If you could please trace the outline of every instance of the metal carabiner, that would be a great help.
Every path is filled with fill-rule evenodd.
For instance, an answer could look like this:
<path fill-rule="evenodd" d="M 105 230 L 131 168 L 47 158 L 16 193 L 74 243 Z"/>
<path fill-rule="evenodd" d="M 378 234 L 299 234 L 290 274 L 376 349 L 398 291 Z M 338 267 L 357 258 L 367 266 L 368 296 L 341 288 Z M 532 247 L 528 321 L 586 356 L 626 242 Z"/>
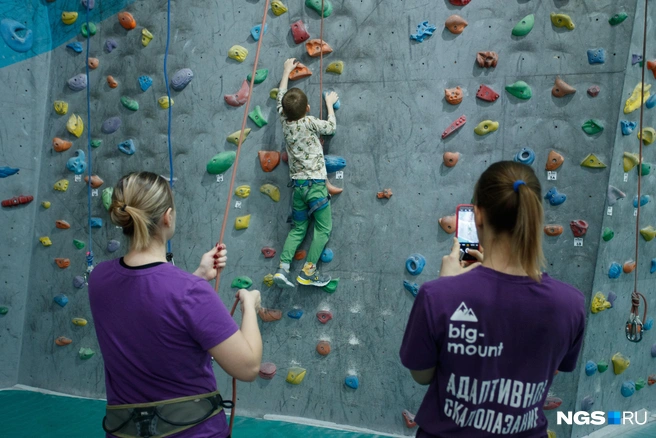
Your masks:
<path fill-rule="evenodd" d="M 631 342 L 636 343 L 642 341 L 643 325 L 639 317 L 635 314 L 631 314 L 626 324 L 625 331 L 626 338 Z"/>

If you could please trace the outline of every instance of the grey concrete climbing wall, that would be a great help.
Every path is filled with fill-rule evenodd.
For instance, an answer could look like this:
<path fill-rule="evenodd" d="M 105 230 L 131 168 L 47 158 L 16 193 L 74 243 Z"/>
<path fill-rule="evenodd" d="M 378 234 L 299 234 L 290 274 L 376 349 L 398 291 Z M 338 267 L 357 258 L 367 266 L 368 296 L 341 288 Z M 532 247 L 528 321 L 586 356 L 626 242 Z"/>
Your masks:
<path fill-rule="evenodd" d="M 259 249 L 271 245 L 280 252 L 286 234 L 289 199 L 287 168 L 283 163 L 271 173 L 263 173 L 256 158 L 258 150 L 281 150 L 283 142 L 269 90 L 278 85 L 283 59 L 296 56 L 314 72 L 313 76 L 292 84 L 307 91 L 314 116 L 319 110 L 319 62 L 292 41 L 288 25 L 302 18 L 312 37 L 319 37 L 319 17 L 299 0 L 286 2 L 289 12 L 276 17 L 270 11 L 258 67 L 269 69 L 269 77 L 254 89 L 251 106 L 260 105 L 270 124 L 260 129 L 249 121 L 252 131 L 243 146 L 235 184 L 252 186 L 248 199 L 233 198 L 226 240 L 231 256 L 219 291 L 227 306 L 233 302 L 232 278 L 248 274 L 262 291 L 264 306 L 283 310 L 304 309 L 303 318 L 261 324 L 265 360 L 277 364 L 279 374 L 272 380 L 239 385 L 239 412 L 255 415 L 275 414 L 314 419 L 408 435 L 400 410 L 417 411 L 424 393 L 398 361 L 398 351 L 413 297 L 401 287 L 404 279 L 421 282 L 437 277 L 441 257 L 451 246 L 451 238 L 437 225 L 437 218 L 453 214 L 457 204 L 469 201 L 475 180 L 490 162 L 511 158 L 524 146 L 535 150 L 535 167 L 546 191 L 554 185 L 569 198 L 557 208 L 545 202 L 547 222 L 564 225 L 563 235 L 544 238 L 549 273 L 582 289 L 589 303 L 593 291 L 616 288 L 618 307 L 591 317 L 591 324 L 618 328 L 614 341 L 600 329 L 588 331 L 582 361 L 607 359 L 618 349 L 632 358 L 631 376 L 646 372 L 649 340 L 635 346 L 623 341 L 621 332 L 628 305 L 629 275 L 615 285 L 604 283 L 611 257 L 631 258 L 633 177 L 622 183 L 621 151 L 636 146 L 635 137 L 621 137 L 617 128 L 623 102 L 635 84 L 638 68 L 630 65 L 630 55 L 640 47 L 636 2 L 589 1 L 478 1 L 459 9 L 444 1 L 334 1 L 334 14 L 325 20 L 324 39 L 335 49 L 323 62 L 345 61 L 343 75 L 324 74 L 323 89 L 335 89 L 341 95 L 337 135 L 326 142 L 326 152 L 346 158 L 343 181 L 331 176 L 332 183 L 345 189 L 333 199 L 334 231 L 329 245 L 336 257 L 321 269 L 341 279 L 335 294 L 304 288 L 283 291 L 261 284 L 265 275 L 275 271 L 278 259 L 264 259 Z M 44 153 L 34 166 L 38 171 L 38 200 L 51 199 L 53 206 L 37 215 L 33 231 L 21 234 L 34 253 L 29 264 L 30 283 L 15 286 L 27 298 L 19 383 L 85 396 L 103 396 L 104 380 L 100 354 L 84 362 L 77 357 L 79 347 L 98 349 L 85 290 L 72 287 L 73 277 L 84 273 L 88 247 L 86 186 L 65 169 L 66 160 L 87 143 L 68 134 L 65 125 L 71 113 L 82 115 L 87 130 L 85 92 L 71 92 L 65 81 L 84 70 L 85 57 L 61 46 L 53 49 L 51 61 L 39 64 L 45 77 L 33 84 L 48 108 L 43 135 L 37 128 L 25 130 Z M 218 239 L 232 169 L 222 183 L 205 172 L 205 164 L 215 153 L 235 149 L 224 137 L 240 128 L 244 108 L 226 106 L 222 95 L 235 93 L 252 67 L 257 46 L 248 31 L 262 20 L 263 2 L 173 2 L 169 74 L 189 66 L 195 78 L 183 92 L 173 92 L 173 141 L 178 232 L 172 243 L 177 266 L 194 271 L 201 254 Z M 127 7 L 137 20 L 137 29 L 126 32 L 114 16 L 100 22 L 90 50 L 101 65 L 91 73 L 91 134 L 103 144 L 93 151 L 92 166 L 108 187 L 126 172 L 144 169 L 168 175 L 167 112 L 156 101 L 166 94 L 162 68 L 166 34 L 166 3 L 140 2 Z M 622 376 L 602 375 L 587 379 L 581 366 L 575 373 L 557 375 L 551 392 L 564 400 L 560 410 L 578 410 L 582 396 L 594 394 L 600 409 L 616 409 Z M 106 222 L 92 232 L 95 263 L 123 254 L 126 243 L 102 207 L 100 197 L 92 197 L 92 213 Z M 605 195 L 609 177 L 628 193 L 612 217 L 605 216 Z M 404 270 L 405 257 L 417 251 L 427 257 L 427 267 L 419 277 L 411 278 Z M 552 148 L 566 157 L 555 181 L 548 181 L 543 167 Z M 504 86 L 520 79 L 532 86 L 533 98 L 523 102 L 504 91 Z M 512 26 L 531 12 L 537 17 L 534 29 L 525 37 L 511 37 Z M 583 247 L 575 247 L 569 222 L 580 218 L 590 223 Z M 445 18 L 456 12 L 470 23 L 460 36 L 443 29 Z M 474 63 L 477 51 L 497 51 L 500 63 L 493 69 L 482 69 Z M 578 90 L 576 94 L 559 99 L 550 94 L 556 74 Z M 425 19 L 438 29 L 421 44 L 408 38 Z M 550 12 L 570 14 L 577 27 L 571 31 L 551 25 Z M 463 87 L 464 101 L 455 107 L 444 102 L 444 88 Z M 307 369 L 305 380 L 296 387 L 283 380 L 292 365 Z M 499 131 L 477 137 L 472 128 L 485 119 L 499 121 Z M 482 83 L 501 94 L 494 104 L 478 100 L 474 95 Z M 440 141 L 441 132 L 463 113 L 468 123 L 454 135 Z M 122 118 L 122 127 L 112 135 L 100 132 L 102 122 L 115 115 Z M 601 120 L 606 130 L 588 137 L 580 126 L 590 118 Z M 610 166 L 606 169 L 588 169 L 578 165 L 591 152 Z M 228 49 L 237 43 L 250 51 L 243 64 L 227 58 Z M 586 50 L 600 47 L 606 50 L 606 64 L 589 65 Z M 281 200 L 277 204 L 258 190 L 264 182 L 280 186 Z M 601 229 L 607 225 L 615 228 L 616 238 L 604 245 L 597 265 Z M 71 150 L 56 154 L 49 145 L 54 136 L 73 141 Z M 131 157 L 118 152 L 117 143 L 133 138 L 137 152 Z M 443 152 L 460 152 L 460 162 L 451 170 L 442 164 Z M 626 407 L 649 407 L 645 392 L 623 401 Z M 571 428 L 555 425 L 555 411 L 547 411 L 550 427 L 561 436 L 571 436 Z M 70 113 L 61 117 L 50 110 L 53 100 L 67 100 Z M 330 340 L 333 352 L 324 358 L 314 351 L 318 340 Z M 234 231 L 234 217 L 252 214 L 249 229 Z M 121 95 L 138 100 L 140 109 L 133 113 L 120 104 Z M 335 317 L 324 326 L 318 322 L 314 313 L 328 308 Z M 355 391 L 344 386 L 344 378 L 353 372 L 359 377 L 360 387 Z M 612 28 L 607 19 L 623 9 L 630 18 Z M 136 80 L 144 74 L 153 77 L 153 86 L 143 93 Z M 52 262 L 55 257 L 70 257 L 71 267 L 62 271 Z M 53 184 L 64 177 L 71 181 L 67 192 L 53 191 Z M 147 28 L 155 37 L 146 48 L 141 45 L 141 28 Z M 68 295 L 70 303 L 62 309 L 52 301 L 59 292 Z M 117 254 L 105 251 L 110 238 L 123 242 Z M 57 347 L 52 340 L 60 335 L 73 339 L 71 346 Z M 114 38 L 119 47 L 109 54 L 102 48 L 107 38 Z M 229 392 L 229 379 L 217 368 L 220 389 Z M 393 198 L 379 201 L 375 192 L 391 187 Z M 72 223 L 68 231 L 53 228 L 57 218 Z M 44 249 L 37 239 L 49 233 L 54 245 Z M 70 324 L 74 316 L 89 319 L 84 328 Z M 641 276 L 647 277 L 647 248 L 641 262 Z M 602 90 L 594 99 L 585 91 L 594 84 Z M 119 87 L 109 88 L 105 76 L 112 75 Z M 86 242 L 85 249 L 75 249 L 73 238 Z M 18 116 L 10 118 L 12 130 L 19 126 Z M 17 264 L 27 270 L 27 259 Z"/>

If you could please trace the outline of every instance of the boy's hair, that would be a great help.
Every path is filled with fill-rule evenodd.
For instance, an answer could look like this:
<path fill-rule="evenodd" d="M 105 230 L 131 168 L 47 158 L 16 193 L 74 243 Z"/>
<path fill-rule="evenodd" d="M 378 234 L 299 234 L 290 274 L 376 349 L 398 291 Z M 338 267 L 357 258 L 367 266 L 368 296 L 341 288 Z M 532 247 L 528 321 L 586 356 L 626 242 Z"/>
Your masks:
<path fill-rule="evenodd" d="M 308 101 L 307 97 L 303 91 L 297 88 L 291 88 L 284 96 L 282 100 L 282 107 L 285 115 L 289 121 L 295 121 L 304 117 L 306 113 Z"/>

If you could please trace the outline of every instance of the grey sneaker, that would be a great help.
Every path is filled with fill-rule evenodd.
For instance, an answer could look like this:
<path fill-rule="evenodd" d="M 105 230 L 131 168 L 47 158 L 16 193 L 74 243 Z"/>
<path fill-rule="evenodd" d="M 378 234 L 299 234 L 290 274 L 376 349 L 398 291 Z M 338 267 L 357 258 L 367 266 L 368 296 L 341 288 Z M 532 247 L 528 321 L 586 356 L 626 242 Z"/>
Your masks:
<path fill-rule="evenodd" d="M 295 288 L 295 285 L 287 278 L 290 276 L 290 272 L 280 267 L 274 276 L 274 283 L 281 288 Z"/>
<path fill-rule="evenodd" d="M 297 283 L 304 285 L 309 285 L 318 287 L 322 287 L 327 285 L 331 280 L 331 275 L 324 275 L 320 274 L 318 270 L 315 270 L 314 274 L 308 275 L 305 270 L 301 270 L 297 278 Z"/>

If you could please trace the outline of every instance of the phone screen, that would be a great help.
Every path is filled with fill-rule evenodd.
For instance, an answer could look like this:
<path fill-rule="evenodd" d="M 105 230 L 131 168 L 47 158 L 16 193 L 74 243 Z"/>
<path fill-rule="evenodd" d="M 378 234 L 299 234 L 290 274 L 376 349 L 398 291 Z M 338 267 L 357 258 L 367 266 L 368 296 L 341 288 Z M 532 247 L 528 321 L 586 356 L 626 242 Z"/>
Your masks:
<path fill-rule="evenodd" d="M 471 249 L 479 249 L 479 241 L 475 223 L 473 206 L 469 205 L 463 205 L 458 207 L 457 216 L 457 237 L 462 251 L 468 248 Z M 475 260 L 475 258 L 465 253 L 461 259 L 467 261 Z"/>

